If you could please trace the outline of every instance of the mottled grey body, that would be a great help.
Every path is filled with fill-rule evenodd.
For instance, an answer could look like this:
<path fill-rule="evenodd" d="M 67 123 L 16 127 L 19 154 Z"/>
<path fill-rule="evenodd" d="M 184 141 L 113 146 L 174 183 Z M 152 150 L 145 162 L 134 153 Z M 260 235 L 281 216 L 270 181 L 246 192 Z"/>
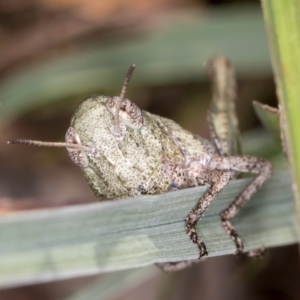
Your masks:
<path fill-rule="evenodd" d="M 122 142 L 117 141 L 111 134 L 111 130 L 114 125 L 114 115 L 107 109 L 106 104 L 112 98 L 105 96 L 92 96 L 81 103 L 77 109 L 71 121 L 71 126 L 77 133 L 77 137 L 82 145 L 91 145 L 91 152 L 69 149 L 71 159 L 77 164 L 81 166 L 87 181 L 99 199 L 116 199 L 145 194 L 154 194 L 166 192 L 174 187 L 181 188 L 198 185 L 191 183 L 184 167 L 186 158 L 175 140 L 183 141 L 186 152 L 200 164 L 206 164 L 216 150 L 210 142 L 194 135 L 180 127 L 174 121 L 151 114 L 145 111 L 140 111 L 143 118 L 143 126 L 139 129 L 127 127 Z M 73 136 L 69 140 L 69 131 L 66 136 L 66 142 L 76 141 Z M 89 163 L 83 167 L 82 162 L 85 154 Z M 77 152 L 78 156 L 74 159 L 73 152 Z M 93 152 L 93 148 L 98 150 L 97 155 Z"/>

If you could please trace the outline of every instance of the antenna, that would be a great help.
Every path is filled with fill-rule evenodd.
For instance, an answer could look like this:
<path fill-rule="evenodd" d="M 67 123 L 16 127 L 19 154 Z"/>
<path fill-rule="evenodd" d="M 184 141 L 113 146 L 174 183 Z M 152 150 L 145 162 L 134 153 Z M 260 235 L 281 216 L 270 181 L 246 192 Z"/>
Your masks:
<path fill-rule="evenodd" d="M 83 145 L 74 143 L 56 142 L 47 142 L 32 140 L 18 139 L 15 139 L 8 141 L 7 144 L 13 144 L 32 145 L 36 146 L 53 147 L 66 147 L 66 148 L 82 150 L 89 151 L 93 150 L 93 148 L 88 146 Z M 132 64 L 129 68 L 125 77 L 125 79 L 121 92 L 120 96 L 116 104 L 115 113 L 115 124 L 114 129 L 117 133 L 121 133 L 120 125 L 119 112 L 127 90 L 131 77 L 136 65 Z"/>
<path fill-rule="evenodd" d="M 132 64 L 127 72 L 124 83 L 122 89 L 119 99 L 119 100 L 116 104 L 114 120 L 115 118 L 115 125 L 114 129 L 117 133 L 121 133 L 120 124 L 119 114 L 120 108 L 124 99 L 125 95 L 126 92 L 133 72 L 136 66 L 135 64 Z"/>
<path fill-rule="evenodd" d="M 93 149 L 90 147 L 79 144 L 72 143 L 58 142 L 47 142 L 32 140 L 16 139 L 12 139 L 14 140 L 7 141 L 7 144 L 15 144 L 32 145 L 36 146 L 55 147 L 63 147 L 81 150 L 90 151 Z"/>

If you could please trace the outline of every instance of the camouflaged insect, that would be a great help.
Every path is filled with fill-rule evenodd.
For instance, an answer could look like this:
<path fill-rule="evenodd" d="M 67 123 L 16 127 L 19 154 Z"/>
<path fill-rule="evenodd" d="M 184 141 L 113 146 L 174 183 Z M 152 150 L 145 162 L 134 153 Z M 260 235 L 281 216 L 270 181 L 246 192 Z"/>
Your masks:
<path fill-rule="evenodd" d="M 81 168 L 87 181 L 97 198 L 101 200 L 123 198 L 145 194 L 156 194 L 178 189 L 202 185 L 208 185 L 209 189 L 187 216 L 186 221 L 186 232 L 192 242 L 198 245 L 200 253 L 199 258 L 207 254 L 206 246 L 198 235 L 195 227 L 205 210 L 211 203 L 217 194 L 240 172 L 253 173 L 257 175 L 249 186 L 233 201 L 231 205 L 220 214 L 222 225 L 236 245 L 236 254 L 240 256 L 243 252 L 243 243 L 230 221 L 272 173 L 272 166 L 266 159 L 250 156 L 240 155 L 238 123 L 235 112 L 236 85 L 234 71 L 227 59 L 221 56 L 211 58 L 207 64 L 206 69 L 213 82 L 213 93 L 212 102 L 208 112 L 208 118 L 212 140 L 208 141 L 185 130 L 173 121 L 139 109 L 134 103 L 124 97 L 135 65 L 132 65 L 128 71 L 120 97 L 98 96 L 94 95 L 82 101 L 73 115 L 70 126 L 66 134 L 66 143 L 44 143 L 36 141 L 14 140 L 9 143 L 17 143 L 41 145 L 66 146 L 71 160 Z M 197 261 L 196 260 L 158 264 L 163 270 L 172 271 L 181 269 Z M 260 249 L 245 253 L 249 256 L 261 256 L 265 249 Z"/>

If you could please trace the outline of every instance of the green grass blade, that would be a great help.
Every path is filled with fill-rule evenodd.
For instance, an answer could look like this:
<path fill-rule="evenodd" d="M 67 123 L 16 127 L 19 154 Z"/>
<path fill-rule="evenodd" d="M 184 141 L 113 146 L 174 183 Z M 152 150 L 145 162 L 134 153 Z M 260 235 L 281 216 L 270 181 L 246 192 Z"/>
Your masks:
<path fill-rule="evenodd" d="M 143 268 L 131 271 L 122 271 L 110 274 L 109 274 L 104 278 L 97 279 L 80 290 L 71 296 L 64 300 L 104 300 L 114 299 L 122 295 L 128 291 L 152 278 L 160 273 L 159 269 L 153 266 L 151 267 Z"/>
<path fill-rule="evenodd" d="M 291 0 L 287 1 L 283 0 L 262 0 L 262 3 L 269 41 L 275 75 L 275 79 L 277 86 L 279 101 L 282 107 L 283 119 L 285 125 L 283 129 L 285 133 L 287 144 L 286 146 L 292 171 L 294 193 L 297 200 L 298 212 L 300 212 L 300 141 L 299 136 L 300 120 L 299 116 L 300 108 L 300 86 L 299 82 L 300 78 L 300 66 L 299 62 L 300 54 L 300 2 L 297 0 Z M 298 219 L 300 223 L 300 213 Z"/>
<path fill-rule="evenodd" d="M 0 286 L 4 287 L 35 283 L 140 267 L 160 262 L 194 259 L 199 255 L 197 246 L 191 243 L 185 233 L 183 220 L 207 188 L 197 187 L 159 195 L 138 197 L 129 199 L 54 209 L 49 209 L 0 217 Z M 289 173 L 283 172 L 270 179 L 235 219 L 234 223 L 244 240 L 246 250 L 257 248 L 261 246 L 270 247 L 296 243 L 298 239 L 295 222 L 295 213 Z M 220 224 L 219 214 L 240 192 L 249 183 L 249 179 L 242 179 L 231 183 L 216 199 L 199 223 L 197 227 L 207 246 L 210 256 L 215 256 L 234 253 L 235 248 L 231 240 L 225 233 Z"/>
<path fill-rule="evenodd" d="M 256 114 L 259 119 L 263 125 L 268 131 L 272 137 L 278 148 L 281 149 L 282 142 L 281 140 L 280 119 L 277 108 L 273 108 L 267 105 L 259 103 L 260 102 L 254 101 L 253 102 L 253 106 Z"/>

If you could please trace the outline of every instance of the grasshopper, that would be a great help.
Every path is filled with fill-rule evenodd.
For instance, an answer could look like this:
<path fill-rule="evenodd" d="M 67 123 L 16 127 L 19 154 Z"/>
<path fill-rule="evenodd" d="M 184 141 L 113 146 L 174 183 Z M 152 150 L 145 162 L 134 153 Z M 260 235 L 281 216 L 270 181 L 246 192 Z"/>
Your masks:
<path fill-rule="evenodd" d="M 215 56 L 206 65 L 206 71 L 212 81 L 213 91 L 212 101 L 208 113 L 208 120 L 211 136 L 211 142 L 185 130 L 173 121 L 142 110 L 125 96 L 135 65 L 130 66 L 120 96 L 116 97 L 92 95 L 80 103 L 73 116 L 65 137 L 65 143 L 46 142 L 27 140 L 10 140 L 9 144 L 25 144 L 29 145 L 66 147 L 71 160 L 80 167 L 88 183 L 99 200 L 118 199 L 145 194 L 155 194 L 202 185 L 208 185 L 208 190 L 191 211 L 187 213 L 185 230 L 191 241 L 199 247 L 199 258 L 208 254 L 205 243 L 196 231 L 196 224 L 214 199 L 230 181 L 236 178 L 239 173 L 252 173 L 256 175 L 253 180 L 230 205 L 220 215 L 223 228 L 233 241 L 236 247 L 236 255 L 240 256 L 243 252 L 243 241 L 232 224 L 232 220 L 253 195 L 272 174 L 272 165 L 267 159 L 240 154 L 239 133 L 238 122 L 235 111 L 236 91 L 236 82 L 234 70 L 227 59 L 221 56 Z M 157 264 L 165 271 L 175 271 L 186 267 L 198 261 L 198 260 Z M 246 255 L 252 257 L 262 256 L 264 249 L 249 251 Z"/>

